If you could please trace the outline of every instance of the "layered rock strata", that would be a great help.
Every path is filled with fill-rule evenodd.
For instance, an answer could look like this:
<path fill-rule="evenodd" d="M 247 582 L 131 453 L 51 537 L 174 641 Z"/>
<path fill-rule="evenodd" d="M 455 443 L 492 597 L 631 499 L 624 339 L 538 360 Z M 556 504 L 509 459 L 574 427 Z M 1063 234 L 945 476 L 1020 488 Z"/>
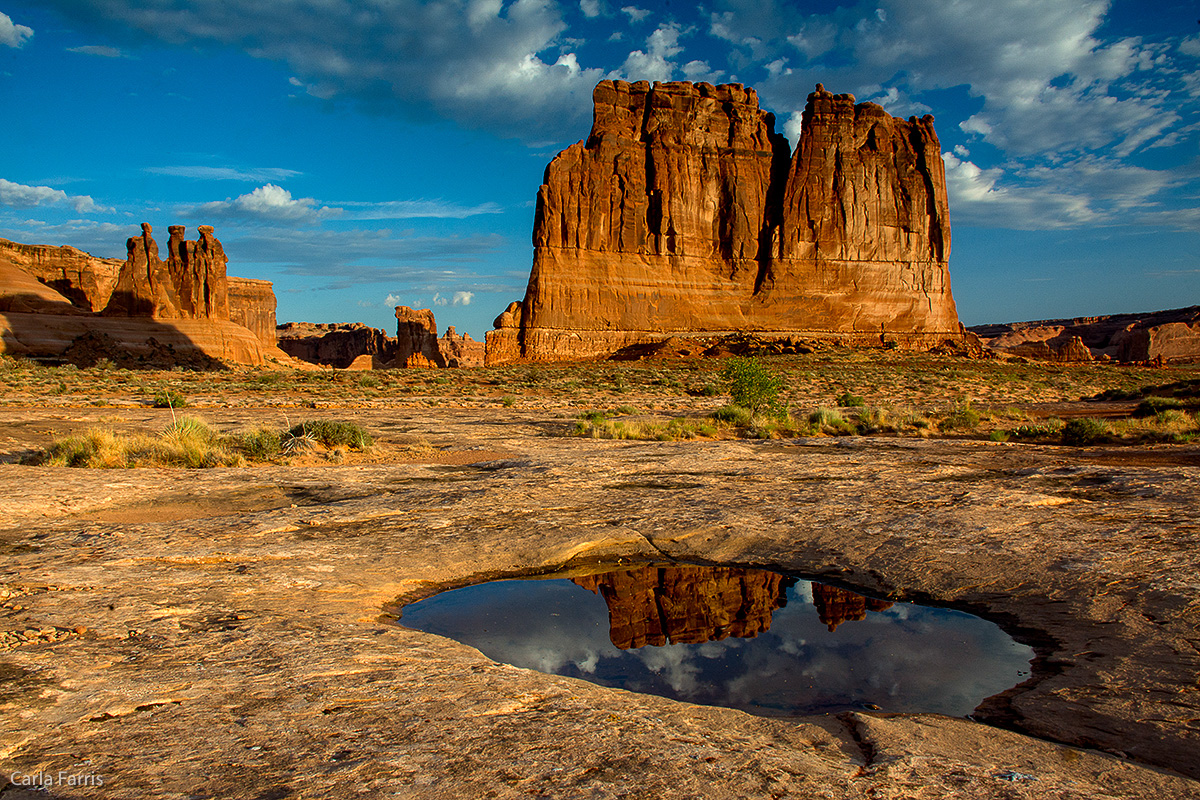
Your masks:
<path fill-rule="evenodd" d="M 572 578 L 574 583 L 602 596 L 608 605 L 610 622 L 610 640 L 619 649 L 633 649 L 648 645 L 660 646 L 669 643 L 701 643 L 733 637 L 751 638 L 770 629 L 772 612 L 786 604 L 786 592 L 792 581 L 777 573 L 733 567 L 647 567 Z"/>
<path fill-rule="evenodd" d="M 231 301 L 231 280 L 226 273 L 227 257 L 211 226 L 201 226 L 198 241 L 185 241 L 183 226 L 171 226 L 166 261 L 162 259 L 150 225 L 143 223 L 141 235 L 127 240 L 127 260 L 100 259 L 73 248 L 18 244 L 0 240 L 0 320 L 1 352 L 58 358 L 69 351 L 108 349 L 125 360 L 152 359 L 156 365 L 174 353 L 183 364 L 227 362 L 262 364 L 266 355 L 287 359 L 274 345 L 275 298 L 269 282 L 234 278 Z"/>
<path fill-rule="evenodd" d="M 1195 363 L 1200 360 L 1200 305 L 1183 308 L 1137 314 L 1124 314 L 974 326 L 968 330 L 979 336 L 988 348 L 998 352 L 1053 361 L 1115 360 L 1122 362 L 1153 362 L 1167 364 Z"/>
<path fill-rule="evenodd" d="M 948 273 L 950 234 L 943 166 L 931 116 L 906 121 L 891 117 L 879 106 L 818 88 L 808 99 L 796 155 L 774 128 L 774 116 L 760 109 L 755 91 L 738 85 L 605 81 L 594 89 L 594 122 L 589 138 L 563 151 L 548 166 L 538 195 L 533 236 L 534 261 L 524 301 L 500 316 L 488 341 L 490 364 L 512 359 L 549 360 L 600 356 L 630 345 L 669 337 L 742 331 L 827 338 L 851 343 L 927 347 L 961 336 Z"/>

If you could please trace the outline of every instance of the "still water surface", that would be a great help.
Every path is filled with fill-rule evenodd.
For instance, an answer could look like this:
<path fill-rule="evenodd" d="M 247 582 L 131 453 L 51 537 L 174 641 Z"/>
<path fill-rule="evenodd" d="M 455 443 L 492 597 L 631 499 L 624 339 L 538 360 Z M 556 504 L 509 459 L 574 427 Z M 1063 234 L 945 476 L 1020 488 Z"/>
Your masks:
<path fill-rule="evenodd" d="M 984 699 L 1028 678 L 1032 649 L 1016 642 L 993 623 L 963 612 L 876 600 L 842 589 L 762 570 L 728 567 L 650 565 L 570 578 L 497 581 L 446 592 L 404 607 L 402 625 L 451 638 L 475 647 L 497 661 L 638 692 L 769 715 L 796 715 L 858 709 L 967 715 Z"/>

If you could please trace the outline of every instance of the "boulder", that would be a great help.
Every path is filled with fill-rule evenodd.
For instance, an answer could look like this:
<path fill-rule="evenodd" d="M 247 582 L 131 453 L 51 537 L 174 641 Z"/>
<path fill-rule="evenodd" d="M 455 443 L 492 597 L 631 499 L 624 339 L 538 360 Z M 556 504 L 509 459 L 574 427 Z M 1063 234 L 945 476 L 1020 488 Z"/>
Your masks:
<path fill-rule="evenodd" d="M 698 336 L 748 331 L 779 337 L 809 336 L 859 344 L 928 347 L 961 336 L 947 273 L 950 237 L 943 166 L 932 117 L 905 121 L 891 117 L 878 106 L 827 92 L 820 85 L 809 98 L 799 145 L 793 158 L 786 139 L 774 131 L 774 116 L 760 109 L 755 91 L 738 85 L 604 81 L 594 91 L 594 123 L 589 137 L 559 154 L 548 166 L 537 199 L 533 237 L 535 255 L 524 301 L 497 317 L 495 335 L 488 337 L 490 364 L 518 358 L 537 361 L 602 356 L 639 343 L 677 336 Z"/>

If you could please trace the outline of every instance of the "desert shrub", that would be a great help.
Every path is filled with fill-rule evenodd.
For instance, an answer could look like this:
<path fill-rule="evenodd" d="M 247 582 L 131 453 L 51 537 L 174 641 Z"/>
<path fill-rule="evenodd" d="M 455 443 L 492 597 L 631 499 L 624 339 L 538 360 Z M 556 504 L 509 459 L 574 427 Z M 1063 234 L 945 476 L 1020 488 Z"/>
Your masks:
<path fill-rule="evenodd" d="M 514 406 L 516 402 L 516 397 L 512 395 L 507 395 L 502 398 L 502 405 L 506 408 L 510 408 Z"/>
<path fill-rule="evenodd" d="M 864 407 L 866 404 L 864 398 L 853 394 L 846 390 L 835 398 L 836 404 L 840 407 Z"/>
<path fill-rule="evenodd" d="M 157 436 L 137 434 L 117 434 L 110 430 L 96 428 L 55 441 L 32 461 L 44 465 L 91 468 L 176 467 L 196 468 L 222 466 L 238 466 L 244 463 L 240 454 L 232 451 L 215 431 L 196 418 L 186 417 L 173 422 Z"/>
<path fill-rule="evenodd" d="M 995 429 L 989 435 L 989 439 L 994 442 L 1007 442 L 1011 438 L 1011 434 L 1009 431 L 1001 429 Z"/>
<path fill-rule="evenodd" d="M 729 384 L 731 397 L 734 404 L 750 410 L 755 413 L 779 413 L 779 395 L 783 386 L 783 379 L 768 367 L 754 358 L 733 357 L 728 360 L 722 370 L 721 375 Z"/>
<path fill-rule="evenodd" d="M 265 461 L 277 457 L 282 454 L 282 436 L 279 432 L 262 429 L 238 435 L 233 439 L 234 445 L 249 459 L 255 461 Z"/>
<path fill-rule="evenodd" d="M 613 409 L 612 413 L 616 415 L 632 415 L 640 413 L 637 408 L 627 405 L 623 405 Z"/>
<path fill-rule="evenodd" d="M 1094 418 L 1076 418 L 1068 421 L 1062 431 L 1062 439 L 1065 444 L 1079 446 L 1087 445 L 1103 441 L 1109 437 L 1109 427 L 1103 420 Z"/>
<path fill-rule="evenodd" d="M 808 418 L 808 422 L 813 426 L 815 432 L 831 435 L 847 435 L 857 433 L 857 428 L 844 418 L 838 409 L 826 408 L 822 407 L 811 413 Z"/>
<path fill-rule="evenodd" d="M 1165 411 L 1182 409 L 1185 405 L 1179 400 L 1172 397 L 1167 397 L 1151 396 L 1141 401 L 1132 413 L 1133 417 L 1146 417 L 1155 416 Z"/>
<path fill-rule="evenodd" d="M 379 377 L 366 373 L 361 375 L 358 381 L 358 385 L 362 388 L 370 389 L 371 388 L 376 388 L 380 385 Z"/>
<path fill-rule="evenodd" d="M 350 422 L 327 420 L 304 421 L 289 429 L 286 435 L 295 439 L 307 439 L 319 443 L 327 448 L 344 447 L 360 450 L 365 449 L 373 444 L 373 438 L 360 426 Z"/>
<path fill-rule="evenodd" d="M 716 396 L 720 393 L 718 388 L 710 383 L 704 385 L 698 389 L 694 390 L 693 394 L 697 396 L 710 397 Z"/>
<path fill-rule="evenodd" d="M 972 407 L 970 401 L 957 404 L 950 414 L 939 423 L 939 427 L 942 431 L 961 430 L 973 431 L 978 427 L 981 419 L 979 413 Z"/>
<path fill-rule="evenodd" d="M 739 405 L 734 404 L 730 404 L 714 410 L 709 416 L 714 420 L 731 424 L 737 426 L 745 427 L 753 423 L 754 416 L 752 411 Z"/>
<path fill-rule="evenodd" d="M 155 393 L 153 401 L 153 407 L 158 408 L 166 408 L 179 409 L 188 407 L 186 397 L 179 393 L 172 390 L 161 390 Z"/>
<path fill-rule="evenodd" d="M 92 428 L 83 433 L 69 436 L 56 440 L 39 455 L 33 459 L 33 463 L 49 466 L 61 466 L 77 468 L 118 468 L 129 466 L 125 450 L 120 440 L 111 430 Z"/>
<path fill-rule="evenodd" d="M 163 464 L 183 466 L 193 468 L 237 465 L 240 457 L 227 447 L 218 433 L 201 420 L 194 417 L 182 417 L 165 428 L 157 440 L 145 449 L 130 448 L 130 461 L 137 465 L 154 465 Z"/>

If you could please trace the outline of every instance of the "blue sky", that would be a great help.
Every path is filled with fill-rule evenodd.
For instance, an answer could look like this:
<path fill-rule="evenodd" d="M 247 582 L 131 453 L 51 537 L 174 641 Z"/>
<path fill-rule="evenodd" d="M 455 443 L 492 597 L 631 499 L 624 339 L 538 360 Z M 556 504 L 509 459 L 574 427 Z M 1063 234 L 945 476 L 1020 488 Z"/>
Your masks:
<path fill-rule="evenodd" d="M 588 135 L 592 89 L 601 78 L 735 82 L 752 85 L 794 142 L 804 101 L 815 84 L 879 103 L 896 116 L 933 113 L 947 168 L 953 238 L 950 266 L 954 293 L 964 324 L 1171 308 L 1200 303 L 1200 12 L 1195 2 L 1104 0 L 878 0 L 874 2 L 714 0 L 706 3 L 591 0 L 0 0 L 0 237 L 31 243 L 73 245 L 101 256 L 125 257 L 124 241 L 146 220 L 165 241 L 168 224 L 213 224 L 230 257 L 230 273 L 275 281 L 280 321 L 361 321 L 394 333 L 393 305 L 434 308 L 439 322 L 481 336 L 509 301 L 522 297 L 530 265 L 533 204 L 545 165 L 558 150 Z"/>

